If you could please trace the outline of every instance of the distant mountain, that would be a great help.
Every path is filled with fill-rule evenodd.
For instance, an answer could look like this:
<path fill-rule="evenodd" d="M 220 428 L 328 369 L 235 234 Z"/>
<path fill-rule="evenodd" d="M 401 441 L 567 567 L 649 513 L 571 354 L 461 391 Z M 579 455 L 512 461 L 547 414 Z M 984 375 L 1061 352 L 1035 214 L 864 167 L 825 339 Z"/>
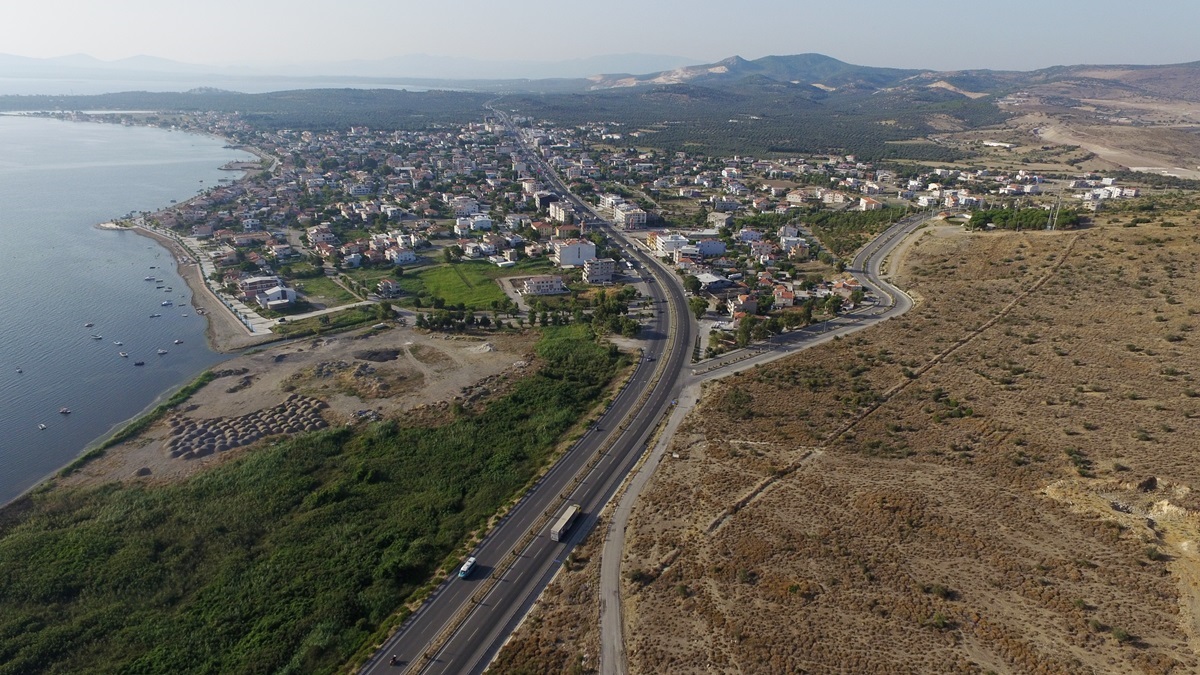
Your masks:
<path fill-rule="evenodd" d="M 849 88 L 868 88 L 877 89 L 895 85 L 903 80 L 930 71 L 871 67 L 854 65 L 820 54 L 801 54 L 788 56 L 769 56 L 751 61 L 737 55 L 715 63 L 683 67 L 642 75 L 601 75 L 590 78 L 590 88 L 595 89 L 688 83 L 706 85 L 737 82 L 753 77 L 780 82 L 813 86 L 826 91 Z"/>
<path fill-rule="evenodd" d="M 151 56 L 138 56 L 112 61 L 106 61 L 82 54 L 43 59 L 0 54 L 0 67 L 6 77 L 86 77 L 94 75 L 113 76 L 207 75 L 232 77 L 369 78 L 440 80 L 504 80 L 581 79 L 600 72 L 647 72 L 691 65 L 695 60 L 677 56 L 648 54 L 615 54 L 544 62 L 435 56 L 419 54 L 379 59 L 285 65 L 272 67 L 226 67 L 189 64 Z"/>
<path fill-rule="evenodd" d="M 271 69 L 272 74 L 299 76 L 341 76 L 487 80 L 584 78 L 602 72 L 648 72 L 696 64 L 695 59 L 666 55 L 636 54 L 605 55 L 548 62 L 494 59 L 488 60 L 459 57 L 434 56 L 423 54 L 414 54 L 375 60 L 302 64 Z"/>
<path fill-rule="evenodd" d="M 0 71 L 8 81 L 9 93 L 24 93 L 13 82 L 66 81 L 70 91 L 121 91 L 137 89 L 152 91 L 183 91 L 199 87 L 255 92 L 349 86 L 359 88 L 409 86 L 434 89 L 458 89 L 501 93 L 524 92 L 562 93 L 689 85 L 769 93 L 814 100 L 826 97 L 851 97 L 879 93 L 925 101 L 960 98 L 975 99 L 1022 91 L 1066 101 L 1090 98 L 1130 98 L 1142 96 L 1200 101 L 1200 62 L 1168 65 L 1074 65 L 1027 71 L 901 69 L 850 64 L 823 54 L 774 55 L 751 60 L 735 56 L 703 65 L 679 56 L 647 54 L 616 54 L 548 62 L 476 59 L 415 54 L 382 59 L 304 64 L 266 68 L 204 66 L 148 56 L 105 61 L 83 54 L 43 59 L 0 54 Z"/>

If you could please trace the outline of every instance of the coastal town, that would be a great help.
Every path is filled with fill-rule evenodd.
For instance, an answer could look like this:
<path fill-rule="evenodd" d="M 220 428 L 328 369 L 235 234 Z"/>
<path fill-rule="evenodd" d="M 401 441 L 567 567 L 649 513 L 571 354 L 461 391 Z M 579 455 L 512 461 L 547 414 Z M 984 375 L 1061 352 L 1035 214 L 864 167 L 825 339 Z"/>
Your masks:
<path fill-rule="evenodd" d="M 695 156 L 636 148 L 639 134 L 602 122 L 569 129 L 518 116 L 519 138 L 493 117 L 463 126 L 419 131 L 375 131 L 360 126 L 341 131 L 257 131 L 234 115 L 212 113 L 174 118 L 171 127 L 218 134 L 260 155 L 261 162 L 230 166 L 247 171 L 243 179 L 212 186 L 190 201 L 131 219 L 180 242 L 199 263 L 206 283 L 255 339 L 330 328 L 332 314 L 359 308 L 351 324 L 396 316 L 424 327 L 492 328 L 595 318 L 596 291 L 613 286 L 634 289 L 621 297 L 634 301 L 647 278 L 629 252 L 599 232 L 590 216 L 564 198 L 521 150 L 528 147 L 570 189 L 644 251 L 670 263 L 679 273 L 705 331 L 704 357 L 836 314 L 872 300 L 845 270 L 847 257 L 883 227 L 916 210 L 939 211 L 968 227 L 994 228 L 971 214 L 1011 209 L 1044 213 L 1024 220 L 1048 227 L 1076 222 L 1076 213 L 1100 210 L 1106 201 L 1138 197 L 1139 190 L 1098 175 L 1046 177 L 1030 171 L 945 168 L 903 172 L 844 156 L 813 156 L 779 159 Z M 635 335 L 639 313 L 612 323 L 613 330 Z M 1009 144 L 984 141 L 981 148 L 1009 152 Z M 360 311 L 367 302 L 387 307 L 375 313 Z"/>
<path fill-rule="evenodd" d="M 1 672 L 575 673 L 846 672 L 1194 673 L 1200 666 L 1199 476 L 1188 452 L 1200 436 L 1195 327 L 1199 315 L 1200 105 L 1193 100 L 1200 66 L 1065 66 L 1036 71 L 940 71 L 854 65 L 818 54 L 789 54 L 594 77 L 367 88 L 367 79 L 311 81 L 313 89 L 207 87 L 85 95 L 0 96 L 11 231 L 8 321 L 4 473 L 19 484 L 0 521 Z"/>

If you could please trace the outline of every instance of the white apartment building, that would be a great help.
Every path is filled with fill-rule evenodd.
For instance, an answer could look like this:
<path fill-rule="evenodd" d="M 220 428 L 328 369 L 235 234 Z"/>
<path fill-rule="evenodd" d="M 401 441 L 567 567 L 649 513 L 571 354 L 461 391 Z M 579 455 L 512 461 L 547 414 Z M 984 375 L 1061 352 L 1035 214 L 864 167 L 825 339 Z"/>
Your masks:
<path fill-rule="evenodd" d="M 596 246 L 592 241 L 577 239 L 552 239 L 550 243 L 553 250 L 552 258 L 560 267 L 571 266 L 582 266 L 587 261 L 596 258 Z"/>
<path fill-rule="evenodd" d="M 647 215 L 645 211 L 637 207 L 630 204 L 622 204 L 615 210 L 613 219 L 616 226 L 622 229 L 629 230 L 644 227 L 647 221 Z"/>
<path fill-rule="evenodd" d="M 565 293 L 566 289 L 563 284 L 561 276 L 547 275 L 541 275 L 525 278 L 523 286 L 523 293 L 527 295 L 548 295 Z"/>
<path fill-rule="evenodd" d="M 604 284 L 612 282 L 615 271 L 616 263 L 612 258 L 598 259 L 592 258 L 584 263 L 584 267 L 583 282 L 590 284 Z"/>
<path fill-rule="evenodd" d="M 676 250 L 689 244 L 689 240 L 685 237 L 681 235 L 672 233 L 672 234 L 659 235 L 656 239 L 655 248 L 656 255 L 660 257 L 673 257 Z"/>

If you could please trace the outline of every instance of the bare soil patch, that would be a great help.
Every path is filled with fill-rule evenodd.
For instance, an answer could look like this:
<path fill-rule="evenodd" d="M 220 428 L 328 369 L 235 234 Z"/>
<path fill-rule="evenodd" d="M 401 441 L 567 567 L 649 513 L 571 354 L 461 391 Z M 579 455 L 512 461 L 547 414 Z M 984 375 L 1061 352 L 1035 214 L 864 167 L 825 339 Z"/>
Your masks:
<path fill-rule="evenodd" d="M 1200 321 L 1200 232 L 1193 211 L 1135 228 L 1102 225 L 1082 232 L 979 233 L 932 230 L 912 244 L 903 263 L 895 264 L 899 284 L 923 300 L 912 312 L 882 326 L 715 383 L 686 422 L 632 518 L 623 574 L 630 672 L 1081 673 L 1182 673 L 1200 670 L 1200 510 L 1200 423 L 1200 397 L 1193 379 L 1200 369 L 1194 326 Z"/>
<path fill-rule="evenodd" d="M 134 478 L 152 481 L 179 479 L 284 434 L 304 432 L 311 423 L 314 428 L 403 415 L 410 424 L 442 417 L 450 402 L 457 399 L 466 405 L 480 403 L 503 391 L 506 383 L 530 372 L 536 333 L 490 335 L 483 337 L 442 335 L 402 327 L 384 331 L 363 331 L 294 342 L 234 358 L 214 370 L 218 377 L 191 397 L 181 408 L 134 439 L 114 447 L 62 482 L 69 484 L 93 484 Z M 212 452 L 173 458 L 183 426 L 213 436 Z M 270 423 L 281 414 L 303 409 L 306 421 L 298 427 Z M 245 443 L 252 429 L 259 436 Z"/>

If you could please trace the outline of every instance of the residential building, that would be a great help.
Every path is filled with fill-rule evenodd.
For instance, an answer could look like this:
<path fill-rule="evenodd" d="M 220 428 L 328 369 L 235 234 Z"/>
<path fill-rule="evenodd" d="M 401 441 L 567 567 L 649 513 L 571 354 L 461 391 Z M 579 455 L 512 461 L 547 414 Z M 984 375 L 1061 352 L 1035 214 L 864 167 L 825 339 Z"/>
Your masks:
<path fill-rule="evenodd" d="M 625 230 L 630 230 L 640 228 L 645 226 L 647 221 L 647 213 L 643 210 L 631 204 L 626 203 L 621 205 L 614 210 L 613 217 L 614 224 L 618 227 Z"/>
<path fill-rule="evenodd" d="M 733 216 L 727 213 L 717 212 L 712 212 L 707 215 L 707 222 L 710 227 L 727 227 L 732 225 L 733 221 Z"/>
<path fill-rule="evenodd" d="M 381 298 L 393 298 L 398 297 L 401 293 L 401 288 L 398 282 L 389 278 L 383 278 L 377 285 L 377 291 Z"/>
<path fill-rule="evenodd" d="M 698 253 L 701 257 L 711 257 L 724 255 L 726 252 L 726 245 L 724 241 L 712 238 L 699 240 L 696 245 Z"/>
<path fill-rule="evenodd" d="M 588 240 L 572 239 L 555 239 L 550 242 L 553 249 L 552 259 L 561 267 L 574 266 L 582 266 L 587 260 L 596 258 L 596 247 L 594 243 Z"/>
<path fill-rule="evenodd" d="M 562 276 L 552 275 L 539 275 L 524 279 L 523 287 L 523 293 L 527 295 L 546 295 L 559 294 L 567 292 L 562 280 Z"/>
<path fill-rule="evenodd" d="M 385 258 L 397 265 L 414 263 L 418 261 L 418 257 L 413 249 L 408 248 L 398 247 L 393 247 L 386 250 L 384 254 Z"/>
<path fill-rule="evenodd" d="M 274 287 L 283 285 L 285 283 L 277 276 L 258 276 L 244 279 L 238 283 L 239 289 L 245 299 L 255 298 L 259 293 Z"/>
<path fill-rule="evenodd" d="M 752 315 L 757 313 L 757 297 L 747 294 L 742 294 L 731 298 L 727 302 L 727 308 L 731 315 L 735 315 L 742 313 Z"/>
<path fill-rule="evenodd" d="M 625 199 L 619 195 L 609 194 L 604 194 L 600 196 L 600 206 L 603 208 L 615 209 L 619 205 L 625 203 Z"/>
<path fill-rule="evenodd" d="M 656 255 L 660 257 L 673 257 L 675 251 L 680 248 L 689 244 L 689 240 L 681 235 L 672 233 L 670 234 L 661 234 L 656 237 L 654 246 Z"/>
<path fill-rule="evenodd" d="M 254 297 L 260 306 L 269 309 L 280 309 L 294 304 L 297 298 L 297 294 L 295 290 L 281 285 L 277 285 L 259 293 Z"/>
<path fill-rule="evenodd" d="M 584 262 L 583 282 L 590 284 L 606 284 L 612 282 L 616 264 L 612 258 L 599 259 L 593 258 Z"/>
<path fill-rule="evenodd" d="M 573 209 L 569 203 L 561 202 L 555 202 L 550 204 L 548 211 L 550 219 L 560 223 L 569 224 L 573 221 Z"/>

